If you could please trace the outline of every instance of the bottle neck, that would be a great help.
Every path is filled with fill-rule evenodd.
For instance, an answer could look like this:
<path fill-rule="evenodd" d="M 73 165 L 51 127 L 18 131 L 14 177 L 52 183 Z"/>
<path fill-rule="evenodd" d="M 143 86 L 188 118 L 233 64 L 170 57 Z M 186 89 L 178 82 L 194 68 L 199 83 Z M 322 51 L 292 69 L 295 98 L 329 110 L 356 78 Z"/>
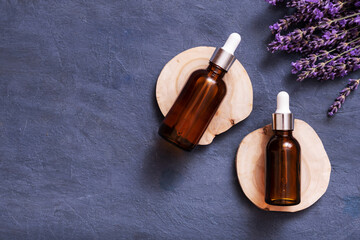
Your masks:
<path fill-rule="evenodd" d="M 215 80 L 222 79 L 226 72 L 226 71 L 217 65 L 211 62 L 210 62 L 208 67 L 207 70 L 208 72 L 208 76 Z"/>
<path fill-rule="evenodd" d="M 292 136 L 292 132 L 294 131 L 290 130 L 274 130 L 274 135 L 284 137 L 290 137 Z"/>

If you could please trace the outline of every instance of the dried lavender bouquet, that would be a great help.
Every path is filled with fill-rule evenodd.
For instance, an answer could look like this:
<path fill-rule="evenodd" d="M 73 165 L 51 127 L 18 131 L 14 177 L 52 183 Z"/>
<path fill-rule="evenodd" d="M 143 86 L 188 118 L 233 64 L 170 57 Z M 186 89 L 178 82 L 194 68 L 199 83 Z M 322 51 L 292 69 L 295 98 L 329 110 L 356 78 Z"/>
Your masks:
<path fill-rule="evenodd" d="M 292 63 L 292 73 L 297 75 L 297 80 L 302 81 L 309 78 L 315 78 L 322 81 L 346 76 L 347 74 L 360 68 L 360 0 L 292 0 L 288 1 L 280 0 L 265 0 L 271 4 L 275 5 L 280 2 L 285 2 L 286 7 L 294 9 L 294 13 L 286 16 L 270 26 L 271 32 L 275 35 L 275 39 L 269 44 L 268 49 L 273 53 L 277 51 L 297 52 L 302 54 L 303 57 Z M 344 90 L 341 91 L 339 96 L 331 106 L 328 111 L 328 116 L 333 116 L 342 105 L 349 94 L 358 87 L 360 79 L 351 79 Z"/>

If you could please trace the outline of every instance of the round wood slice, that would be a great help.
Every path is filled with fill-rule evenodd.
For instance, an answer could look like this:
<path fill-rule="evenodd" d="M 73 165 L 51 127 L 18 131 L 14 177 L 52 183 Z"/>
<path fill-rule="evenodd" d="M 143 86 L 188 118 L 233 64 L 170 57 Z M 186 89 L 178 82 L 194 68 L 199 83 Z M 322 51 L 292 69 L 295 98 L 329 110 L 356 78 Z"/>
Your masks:
<path fill-rule="evenodd" d="M 237 153 L 236 162 L 237 175 L 241 186 L 246 196 L 258 207 L 264 210 L 272 211 L 293 212 L 299 211 L 309 207 L 313 204 L 325 193 L 329 183 L 331 170 L 330 162 L 322 143 L 320 139 L 312 127 L 305 122 L 296 118 L 293 135 L 298 141 L 301 147 L 301 200 L 300 204 L 293 206 L 276 206 L 265 204 L 265 150 L 268 142 L 273 133 L 271 125 L 267 125 L 248 134 L 241 142 Z"/>
<path fill-rule="evenodd" d="M 215 136 L 226 131 L 234 125 L 247 117 L 251 113 L 253 104 L 253 91 L 250 79 L 244 68 L 237 59 L 223 79 L 227 87 L 227 93 L 218 110 L 200 141 L 199 144 L 204 145 L 210 144 Z M 158 104 L 163 115 L 165 116 L 175 101 L 191 73 L 199 69 L 206 69 L 210 59 L 215 49 L 214 47 L 197 47 L 184 51 L 176 56 L 167 63 L 161 72 L 156 85 L 156 96 Z"/>

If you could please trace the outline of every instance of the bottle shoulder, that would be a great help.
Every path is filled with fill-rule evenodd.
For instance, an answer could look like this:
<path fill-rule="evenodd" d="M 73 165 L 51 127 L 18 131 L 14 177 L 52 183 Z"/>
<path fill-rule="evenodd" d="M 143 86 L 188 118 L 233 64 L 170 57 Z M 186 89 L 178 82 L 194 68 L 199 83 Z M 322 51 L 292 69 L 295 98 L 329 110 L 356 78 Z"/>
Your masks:
<path fill-rule="evenodd" d="M 196 77 L 194 76 L 198 77 L 205 76 L 209 73 L 208 72 L 206 69 L 197 69 L 199 70 L 195 70 L 190 76 L 191 77 Z"/>
<path fill-rule="evenodd" d="M 197 70 L 192 73 L 189 78 L 189 81 L 194 83 L 195 84 L 202 84 L 211 85 L 217 88 L 221 89 L 221 91 L 226 92 L 226 85 L 222 78 L 219 78 L 215 79 L 210 76 L 209 75 L 209 71 L 208 71 L 204 69 L 199 69 L 201 70 Z"/>
<path fill-rule="evenodd" d="M 292 136 L 288 136 L 284 137 L 275 135 L 273 135 L 270 139 L 267 145 L 267 148 L 274 148 L 278 149 L 279 147 L 287 149 L 294 149 L 294 148 L 300 151 L 300 145 L 298 141 Z"/>

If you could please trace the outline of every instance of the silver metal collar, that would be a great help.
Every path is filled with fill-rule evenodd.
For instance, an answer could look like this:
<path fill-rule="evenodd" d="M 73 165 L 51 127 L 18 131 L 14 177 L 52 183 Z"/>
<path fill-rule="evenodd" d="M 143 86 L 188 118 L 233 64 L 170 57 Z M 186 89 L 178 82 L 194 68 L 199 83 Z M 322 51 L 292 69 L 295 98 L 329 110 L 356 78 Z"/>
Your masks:
<path fill-rule="evenodd" d="M 211 62 L 217 65 L 222 68 L 226 71 L 228 71 L 235 60 L 235 56 L 230 53 L 226 51 L 221 48 L 217 48 L 214 52 L 210 60 L 210 62 Z"/>
<path fill-rule="evenodd" d="M 293 114 L 291 113 L 273 113 L 272 116 L 273 121 L 272 125 L 272 129 L 275 130 L 293 130 L 294 128 L 294 121 Z"/>

